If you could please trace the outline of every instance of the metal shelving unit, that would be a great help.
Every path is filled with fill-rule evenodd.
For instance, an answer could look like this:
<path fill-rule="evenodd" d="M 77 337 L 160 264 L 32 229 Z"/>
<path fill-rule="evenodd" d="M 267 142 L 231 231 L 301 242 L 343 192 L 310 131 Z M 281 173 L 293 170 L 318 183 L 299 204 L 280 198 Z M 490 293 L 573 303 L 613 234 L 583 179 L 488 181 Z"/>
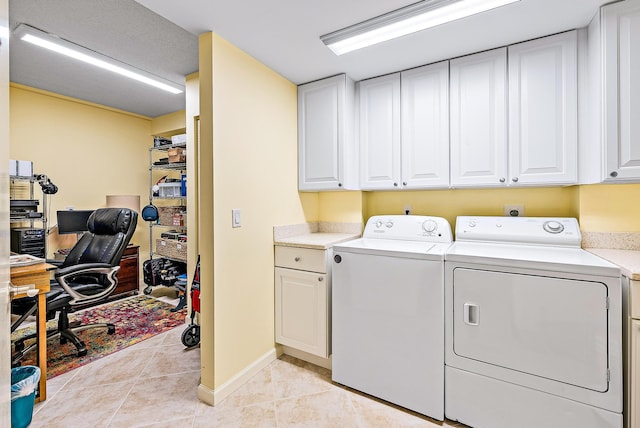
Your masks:
<path fill-rule="evenodd" d="M 42 195 L 42 216 L 38 218 L 12 218 L 10 213 L 10 224 L 28 224 L 28 228 L 35 228 L 36 224 L 41 224 L 44 231 L 44 256 L 46 259 L 47 253 L 47 237 L 48 233 L 47 226 L 48 221 L 47 216 L 47 203 L 48 201 L 47 194 L 43 192 Z M 27 184 L 28 188 L 28 200 L 35 200 L 34 184 L 38 181 L 35 175 L 29 177 L 17 176 L 10 176 L 10 200 L 24 199 L 22 198 L 17 198 L 16 194 L 19 190 L 20 184 Z"/>
<path fill-rule="evenodd" d="M 154 171 L 159 171 L 176 172 L 182 174 L 186 174 L 187 168 L 186 162 L 182 162 L 161 164 L 155 164 L 154 160 L 158 155 L 158 153 L 166 153 L 173 148 L 186 148 L 186 144 L 182 145 L 174 145 L 169 144 L 162 146 L 149 147 L 149 204 L 153 204 L 154 200 L 173 201 L 179 201 L 181 206 L 186 206 L 186 196 L 154 196 L 153 187 L 155 185 L 154 176 Z M 154 227 L 171 228 L 186 231 L 187 226 L 165 225 L 159 224 L 159 222 L 149 222 L 149 256 L 151 260 L 157 254 L 154 250 L 153 231 Z M 186 265 L 187 260 L 161 255 L 164 258 L 185 263 Z"/>

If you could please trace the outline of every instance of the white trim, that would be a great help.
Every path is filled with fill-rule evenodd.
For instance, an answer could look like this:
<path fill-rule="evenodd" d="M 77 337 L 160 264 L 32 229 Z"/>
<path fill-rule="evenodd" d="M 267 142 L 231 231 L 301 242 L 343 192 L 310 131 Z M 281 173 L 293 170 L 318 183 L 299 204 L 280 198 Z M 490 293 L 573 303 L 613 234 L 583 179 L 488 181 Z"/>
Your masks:
<path fill-rule="evenodd" d="M 329 358 L 325 358 L 314 355 L 300 350 L 283 345 L 282 348 L 283 353 L 290 356 L 303 360 L 318 366 L 331 370 L 332 368 L 332 364 L 331 355 Z"/>
<path fill-rule="evenodd" d="M 217 405 L 230 395 L 237 390 L 277 358 L 276 348 L 273 348 L 252 363 L 226 382 L 217 388 L 213 390 L 202 384 L 198 385 L 197 394 L 198 398 L 205 403 L 213 406 Z"/>

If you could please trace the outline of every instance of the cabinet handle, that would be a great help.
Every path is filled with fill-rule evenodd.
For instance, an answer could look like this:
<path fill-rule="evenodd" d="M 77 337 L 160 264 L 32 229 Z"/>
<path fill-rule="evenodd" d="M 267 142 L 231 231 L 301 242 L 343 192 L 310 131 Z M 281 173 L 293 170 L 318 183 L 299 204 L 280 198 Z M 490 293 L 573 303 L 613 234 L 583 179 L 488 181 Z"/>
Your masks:
<path fill-rule="evenodd" d="M 342 187 L 342 183 L 338 183 L 338 187 Z"/>
<path fill-rule="evenodd" d="M 609 174 L 609 176 L 614 178 L 618 176 L 618 173 L 615 171 L 614 171 Z"/>
<path fill-rule="evenodd" d="M 398 183 L 396 182 L 394 182 L 393 185 L 394 187 L 398 187 Z"/>
<path fill-rule="evenodd" d="M 402 184 L 403 186 L 407 186 L 407 182 L 403 182 Z"/>
<path fill-rule="evenodd" d="M 514 182 L 518 182 L 518 177 L 513 177 L 512 180 Z"/>
<path fill-rule="evenodd" d="M 502 178 L 501 178 L 498 180 L 502 183 L 504 183 L 506 181 L 504 177 Z"/>
<path fill-rule="evenodd" d="M 325 279 L 322 277 L 318 277 L 318 281 L 321 282 Z"/>
<path fill-rule="evenodd" d="M 295 257 L 294 260 L 295 262 L 299 262 L 301 260 L 300 257 Z"/>

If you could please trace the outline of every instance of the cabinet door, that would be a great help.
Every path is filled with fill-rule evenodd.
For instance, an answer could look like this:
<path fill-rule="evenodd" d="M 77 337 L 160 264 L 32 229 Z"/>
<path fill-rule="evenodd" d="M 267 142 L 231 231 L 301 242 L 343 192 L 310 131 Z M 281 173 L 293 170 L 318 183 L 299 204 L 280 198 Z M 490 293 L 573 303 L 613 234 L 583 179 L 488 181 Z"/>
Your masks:
<path fill-rule="evenodd" d="M 325 358 L 329 357 L 328 306 L 327 274 L 322 274 L 275 267 L 275 280 L 276 342 L 285 345 Z"/>
<path fill-rule="evenodd" d="M 506 47 L 451 60 L 450 65 L 450 97 L 451 109 L 450 113 L 451 139 L 451 183 L 452 187 L 473 186 L 502 186 L 506 185 L 507 151 L 507 90 Z"/>
<path fill-rule="evenodd" d="M 577 35 L 576 30 L 560 34 L 510 46 L 508 51 L 509 59 L 509 170 L 508 181 L 510 185 L 553 184 L 575 184 L 577 180 Z"/>
<path fill-rule="evenodd" d="M 608 181 L 640 179 L 640 120 L 640 51 L 640 2 L 622 2 L 603 7 L 603 33 L 604 105 L 605 177 Z"/>
<path fill-rule="evenodd" d="M 449 181 L 449 62 L 444 62 L 434 64 L 403 72 L 401 76 L 401 114 L 402 120 L 401 137 L 402 187 L 412 189 L 434 187 L 448 187 Z"/>
<path fill-rule="evenodd" d="M 629 416 L 629 428 L 640 428 L 640 320 L 632 320 L 631 325 L 631 336 L 630 353 L 629 358 L 631 359 L 630 370 L 628 380 L 630 383 L 629 391 L 630 395 L 628 403 L 630 403 Z"/>
<path fill-rule="evenodd" d="M 345 149 L 347 135 L 345 127 L 350 125 L 345 123 L 347 105 L 346 101 L 347 79 L 345 75 L 340 75 L 334 77 L 298 86 L 298 130 L 299 190 L 336 190 L 347 187 L 344 182 L 345 168 Z"/>
<path fill-rule="evenodd" d="M 361 161 L 360 165 L 361 175 L 360 187 L 364 190 L 394 189 L 400 187 L 400 73 L 389 75 L 359 82 L 360 139 L 360 149 Z"/>

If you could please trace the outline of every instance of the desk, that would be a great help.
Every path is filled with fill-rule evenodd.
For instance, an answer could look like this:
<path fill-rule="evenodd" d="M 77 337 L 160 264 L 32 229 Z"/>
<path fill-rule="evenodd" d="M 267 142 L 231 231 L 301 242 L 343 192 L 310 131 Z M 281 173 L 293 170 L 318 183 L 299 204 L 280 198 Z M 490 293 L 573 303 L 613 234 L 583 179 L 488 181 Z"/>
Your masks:
<path fill-rule="evenodd" d="M 39 394 L 35 401 L 44 401 L 46 397 L 47 355 L 46 346 L 47 342 L 46 319 L 46 294 L 50 289 L 50 275 L 49 270 L 55 269 L 55 266 L 45 263 L 39 263 L 34 265 L 10 267 L 12 285 L 19 287 L 34 284 L 39 291 L 37 296 L 38 306 L 36 327 L 38 336 L 37 360 L 41 373 L 39 384 Z M 16 299 L 27 297 L 26 293 L 13 295 L 11 298 Z"/>

